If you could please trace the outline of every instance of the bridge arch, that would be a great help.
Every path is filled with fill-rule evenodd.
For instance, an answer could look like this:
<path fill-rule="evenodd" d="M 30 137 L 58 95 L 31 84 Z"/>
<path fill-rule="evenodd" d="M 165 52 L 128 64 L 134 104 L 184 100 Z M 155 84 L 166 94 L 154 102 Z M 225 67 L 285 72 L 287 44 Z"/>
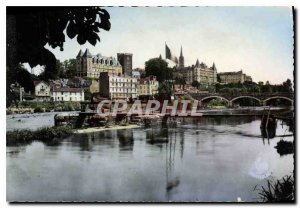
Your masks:
<path fill-rule="evenodd" d="M 215 95 L 210 95 L 212 96 L 208 96 L 201 99 L 200 102 L 202 102 L 207 99 L 214 98 L 219 98 L 223 100 L 227 101 L 227 103 L 231 102 L 227 99 L 221 96 Z"/>
<path fill-rule="evenodd" d="M 261 100 L 255 97 L 251 96 L 239 96 L 234 98 L 229 102 L 232 102 L 236 100 L 244 98 L 248 98 L 256 100 L 260 103 L 261 103 Z"/>
<path fill-rule="evenodd" d="M 294 100 L 290 98 L 282 96 L 275 96 L 268 98 L 262 101 L 265 103 L 270 100 L 275 99 L 282 99 L 290 101 L 292 105 L 294 104 Z"/>

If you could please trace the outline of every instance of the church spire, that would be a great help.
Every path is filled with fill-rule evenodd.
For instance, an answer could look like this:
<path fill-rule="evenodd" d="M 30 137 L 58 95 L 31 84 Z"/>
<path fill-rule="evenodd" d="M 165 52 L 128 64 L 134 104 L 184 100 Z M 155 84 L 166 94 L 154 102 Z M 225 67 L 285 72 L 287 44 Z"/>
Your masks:
<path fill-rule="evenodd" d="M 216 70 L 216 67 L 214 62 L 213 61 L 212 69 L 215 70 Z"/>
<path fill-rule="evenodd" d="M 182 48 L 182 44 L 181 47 L 180 57 L 183 57 Z"/>
<path fill-rule="evenodd" d="M 195 66 L 198 67 L 199 67 L 199 60 L 197 59 Z"/>
<path fill-rule="evenodd" d="M 182 51 L 182 47 L 181 45 L 181 50 L 179 60 L 179 67 L 182 68 L 184 67 L 184 59 Z"/>
<path fill-rule="evenodd" d="M 83 54 L 81 48 L 77 56 L 76 57 L 76 58 L 80 58 Z"/>

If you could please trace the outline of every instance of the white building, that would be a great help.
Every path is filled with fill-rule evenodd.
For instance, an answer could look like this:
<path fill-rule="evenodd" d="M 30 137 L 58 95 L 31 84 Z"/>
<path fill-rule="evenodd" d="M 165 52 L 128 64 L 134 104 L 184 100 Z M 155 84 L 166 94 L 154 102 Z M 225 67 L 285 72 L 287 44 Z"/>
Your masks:
<path fill-rule="evenodd" d="M 101 74 L 100 72 L 99 85 L 99 91 L 101 96 L 106 97 L 113 99 L 123 99 L 136 98 L 137 96 L 137 78 L 127 76 L 123 75 L 124 76 L 118 76 L 114 74 L 110 74 L 107 72 L 102 72 Z"/>
<path fill-rule="evenodd" d="M 84 101 L 84 90 L 80 88 L 53 88 L 52 93 L 53 102 L 54 101 Z"/>
<path fill-rule="evenodd" d="M 51 95 L 50 89 L 50 85 L 47 83 L 43 81 L 36 81 L 34 82 L 35 88 L 35 97 L 37 101 L 50 101 Z"/>

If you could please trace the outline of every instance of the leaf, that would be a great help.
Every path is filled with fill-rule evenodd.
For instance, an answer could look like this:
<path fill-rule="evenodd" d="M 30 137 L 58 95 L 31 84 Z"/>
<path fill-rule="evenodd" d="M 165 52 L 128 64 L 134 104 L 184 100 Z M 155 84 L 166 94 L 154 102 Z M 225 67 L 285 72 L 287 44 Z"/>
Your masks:
<path fill-rule="evenodd" d="M 109 21 L 110 20 L 102 20 L 101 18 L 101 23 L 96 23 L 98 27 L 103 29 L 107 31 L 110 30 L 111 26 L 111 25 Z"/>
<path fill-rule="evenodd" d="M 86 39 L 85 38 L 82 34 L 78 34 L 77 38 L 77 42 L 81 45 L 82 45 L 86 43 Z"/>
<path fill-rule="evenodd" d="M 108 12 L 104 9 L 99 9 L 100 13 L 99 11 L 99 15 L 101 16 L 101 20 L 103 18 L 104 19 L 108 19 L 106 20 L 110 19 L 110 16 Z"/>
<path fill-rule="evenodd" d="M 69 25 L 68 26 L 66 31 L 68 36 L 70 36 L 68 37 L 72 39 L 77 35 L 76 26 L 73 21 L 70 21 Z"/>
<path fill-rule="evenodd" d="M 88 37 L 88 42 L 94 46 L 96 45 L 97 41 L 97 39 L 100 43 L 100 39 L 98 35 L 96 34 L 98 33 L 93 33 L 95 32 L 91 33 Z"/>

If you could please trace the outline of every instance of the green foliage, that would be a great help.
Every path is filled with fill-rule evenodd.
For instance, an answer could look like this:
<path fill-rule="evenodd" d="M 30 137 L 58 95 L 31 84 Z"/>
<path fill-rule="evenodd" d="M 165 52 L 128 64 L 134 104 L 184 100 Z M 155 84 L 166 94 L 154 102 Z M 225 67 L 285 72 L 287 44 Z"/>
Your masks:
<path fill-rule="evenodd" d="M 199 88 L 200 87 L 200 83 L 198 81 L 194 80 L 192 83 L 192 86 L 196 88 Z"/>
<path fill-rule="evenodd" d="M 43 109 L 44 108 L 46 112 L 53 111 L 51 110 L 58 111 L 75 111 L 73 110 L 79 111 L 80 109 L 80 102 L 52 102 L 54 101 L 46 102 L 30 102 L 24 101 L 20 103 L 18 107 L 29 108 L 34 108 L 34 112 L 38 113 L 40 112 L 44 112 Z M 13 107 L 12 105 L 11 107 Z"/>
<path fill-rule="evenodd" d="M 188 94 L 186 94 L 180 97 L 182 100 L 193 100 L 192 96 Z"/>
<path fill-rule="evenodd" d="M 221 82 L 221 78 L 219 74 L 217 74 L 217 82 L 221 83 L 219 82 Z"/>
<path fill-rule="evenodd" d="M 91 100 L 92 96 L 92 94 L 89 89 L 84 89 L 84 100 Z"/>
<path fill-rule="evenodd" d="M 272 182 L 269 180 L 267 180 L 267 187 L 261 186 L 261 189 L 257 189 L 255 186 L 255 190 L 258 190 L 261 198 L 263 202 L 294 202 L 295 198 L 295 185 L 294 178 L 290 175 L 291 176 L 286 176 L 281 179 L 282 180 L 277 180 L 276 182 Z"/>
<path fill-rule="evenodd" d="M 268 80 L 264 85 L 261 81 L 259 84 L 258 84 L 254 82 L 247 81 L 242 84 L 240 83 L 218 84 L 220 83 L 216 83 L 216 92 L 223 93 L 237 94 L 240 93 L 280 93 L 293 92 L 292 84 L 290 79 L 286 79 L 288 80 L 279 85 L 271 85 Z"/>
<path fill-rule="evenodd" d="M 276 148 L 278 153 L 282 156 L 283 155 L 290 154 L 294 153 L 294 143 L 290 141 L 288 141 L 280 140 L 275 147 Z"/>
<path fill-rule="evenodd" d="M 173 75 L 173 79 L 175 80 L 175 84 L 184 85 L 186 84 L 186 82 L 183 74 L 179 72 L 174 72 Z"/>
<path fill-rule="evenodd" d="M 172 94 L 172 84 L 169 82 L 164 82 L 160 84 L 159 83 L 158 90 L 158 95 L 156 95 L 156 98 L 161 100 L 168 99 L 166 100 L 170 99 L 170 98 Z"/>
<path fill-rule="evenodd" d="M 39 106 L 34 109 L 34 113 L 40 113 L 44 112 L 42 108 Z"/>
<path fill-rule="evenodd" d="M 6 142 L 7 146 L 20 144 L 24 144 L 29 143 L 35 140 L 40 141 L 47 142 L 51 141 L 56 138 L 60 138 L 58 139 L 64 138 L 68 136 L 72 133 L 72 129 L 70 127 L 66 126 L 62 126 L 58 127 L 48 127 L 39 129 L 35 131 L 27 130 L 29 129 L 22 130 L 18 130 L 10 131 L 6 132 Z"/>
<path fill-rule="evenodd" d="M 146 76 L 148 76 L 152 75 L 156 76 L 158 81 L 161 82 L 172 78 L 172 69 L 170 69 L 168 68 L 168 64 L 165 60 L 158 58 L 154 58 L 145 62 L 145 66 Z"/>
<path fill-rule="evenodd" d="M 226 106 L 227 102 L 224 100 L 217 99 L 213 99 L 208 102 L 208 107 L 225 106 Z"/>
<path fill-rule="evenodd" d="M 66 74 L 66 77 L 70 78 L 74 78 L 76 75 L 76 59 L 68 59 L 70 60 L 66 60 L 63 62 Z"/>
<path fill-rule="evenodd" d="M 7 89 L 13 83 L 17 82 L 27 90 L 33 86 L 33 82 L 28 71 L 19 69 L 18 66 L 21 63 L 29 63 L 30 67 L 34 67 L 38 65 L 44 66 L 44 72 L 42 75 L 43 80 L 53 79 L 58 76 L 61 68 L 52 52 L 44 47 L 47 44 L 54 49 L 58 46 L 62 52 L 65 39 L 65 29 L 68 37 L 72 39 L 77 36 L 77 42 L 82 45 L 87 41 L 93 45 L 100 41 L 99 35 L 100 29 L 106 30 L 110 30 L 110 15 L 106 10 L 99 7 L 28 7 L 25 9 L 21 7 L 7 7 L 7 31 L 6 35 L 7 39 L 6 49 L 7 53 Z M 8 92 L 8 98 L 7 102 L 10 104 L 15 97 Z M 70 67 L 70 74 L 74 74 L 73 61 Z"/>

